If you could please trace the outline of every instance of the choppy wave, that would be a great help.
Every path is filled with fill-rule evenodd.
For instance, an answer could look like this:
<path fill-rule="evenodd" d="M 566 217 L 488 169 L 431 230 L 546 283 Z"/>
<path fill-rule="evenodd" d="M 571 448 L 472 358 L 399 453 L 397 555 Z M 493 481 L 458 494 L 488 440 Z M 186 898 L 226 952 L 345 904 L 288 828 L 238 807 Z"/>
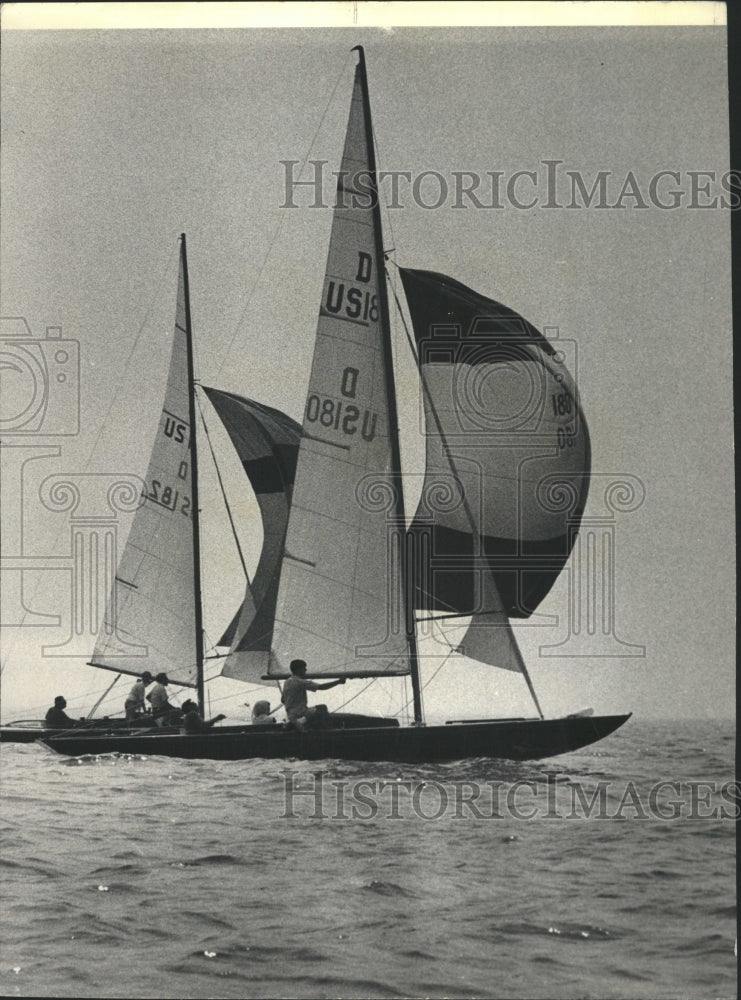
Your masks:
<path fill-rule="evenodd" d="M 281 761 L 204 762 L 137 756 L 61 759 L 39 745 L 3 746 L 2 957 L 0 961 L 0 993 L 12 996 L 107 997 L 501 997 L 709 998 L 735 995 L 734 823 L 710 818 L 564 818 L 560 815 L 520 820 L 506 813 L 481 819 L 469 810 L 424 820 L 404 800 L 395 815 L 339 816 L 336 796 L 317 814 L 312 793 L 321 770 L 327 791 L 360 778 L 396 786 L 411 782 L 434 791 L 463 784 L 532 782 L 543 792 L 556 771 L 555 805 L 566 803 L 574 783 L 593 791 L 599 781 L 611 782 L 608 802 L 620 802 L 620 789 L 630 780 L 644 799 L 655 780 L 721 782 L 733 776 L 733 734 L 715 724 L 662 726 L 632 722 L 602 744 L 540 765 L 482 760 L 426 767 L 339 762 L 290 762 L 300 794 L 287 811 Z"/>

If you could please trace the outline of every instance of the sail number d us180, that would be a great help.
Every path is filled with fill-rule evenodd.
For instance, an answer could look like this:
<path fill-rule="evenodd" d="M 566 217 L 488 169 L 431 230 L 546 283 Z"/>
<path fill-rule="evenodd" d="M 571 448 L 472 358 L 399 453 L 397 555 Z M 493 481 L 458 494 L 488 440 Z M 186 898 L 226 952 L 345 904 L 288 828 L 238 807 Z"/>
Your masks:
<path fill-rule="evenodd" d="M 344 435 L 353 436 L 359 431 L 362 438 L 367 441 L 372 441 L 376 433 L 377 413 L 369 408 L 362 409 L 353 402 L 348 402 L 356 398 L 360 373 L 358 369 L 353 367 L 346 367 L 342 373 L 340 381 L 340 397 L 309 393 L 306 406 L 305 419 L 308 424 L 317 424 L 324 428 L 341 431 Z"/>

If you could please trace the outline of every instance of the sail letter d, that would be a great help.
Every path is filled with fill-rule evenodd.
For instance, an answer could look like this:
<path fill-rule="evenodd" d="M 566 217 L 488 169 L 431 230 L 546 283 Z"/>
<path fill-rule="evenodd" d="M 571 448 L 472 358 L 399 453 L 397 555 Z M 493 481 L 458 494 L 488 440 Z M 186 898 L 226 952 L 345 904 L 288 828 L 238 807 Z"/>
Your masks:
<path fill-rule="evenodd" d="M 356 393 L 357 380 L 359 373 L 358 368 L 348 367 L 344 369 L 341 386 L 341 394 L 348 398 L 356 398 Z"/>
<path fill-rule="evenodd" d="M 366 253 L 361 251 L 358 254 L 358 269 L 355 280 L 360 282 L 367 283 L 369 282 L 372 274 L 372 256 Z"/>

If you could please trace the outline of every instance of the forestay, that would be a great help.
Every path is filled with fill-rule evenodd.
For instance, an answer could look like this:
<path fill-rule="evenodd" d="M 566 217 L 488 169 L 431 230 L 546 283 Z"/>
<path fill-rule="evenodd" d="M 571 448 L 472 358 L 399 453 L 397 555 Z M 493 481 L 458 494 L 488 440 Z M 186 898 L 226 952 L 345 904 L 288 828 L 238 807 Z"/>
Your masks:
<path fill-rule="evenodd" d="M 404 529 L 399 520 L 399 475 L 394 466 L 389 415 L 392 383 L 388 354 L 384 349 L 383 311 L 379 283 L 384 280 L 377 220 L 368 191 L 372 183 L 367 136 L 370 132 L 363 105 L 360 67 L 356 74 L 339 182 L 300 447 L 277 606 L 270 676 L 285 677 L 292 658 L 306 659 L 311 676 L 404 674 L 410 672 L 399 552 Z"/>
<path fill-rule="evenodd" d="M 198 672 L 197 595 L 194 566 L 192 427 L 190 421 L 184 245 L 181 252 L 173 347 L 164 402 L 141 497 L 110 591 L 111 595 L 92 658 L 92 665 L 129 673 L 166 671 L 170 680 L 185 685 L 196 685 Z"/>

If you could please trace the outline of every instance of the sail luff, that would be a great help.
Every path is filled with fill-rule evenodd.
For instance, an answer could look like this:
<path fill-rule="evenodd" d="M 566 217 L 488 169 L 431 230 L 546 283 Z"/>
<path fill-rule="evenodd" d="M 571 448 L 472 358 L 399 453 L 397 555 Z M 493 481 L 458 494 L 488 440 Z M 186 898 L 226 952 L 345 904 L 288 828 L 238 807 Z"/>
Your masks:
<path fill-rule="evenodd" d="M 287 677 L 294 658 L 307 662 L 310 676 L 359 677 L 408 675 L 411 668 L 402 574 L 406 527 L 400 519 L 398 458 L 391 441 L 397 430 L 389 408 L 388 348 L 381 326 L 382 243 L 378 234 L 373 192 L 369 189 L 370 159 L 362 76 L 359 64 L 355 73 L 332 222 L 290 512 L 281 565 L 268 675 L 274 678 Z"/>
<path fill-rule="evenodd" d="M 378 285 L 382 339 L 384 353 L 390 426 L 389 433 L 392 455 L 392 471 L 397 485 L 396 498 L 396 513 L 400 526 L 405 525 L 405 516 L 399 435 L 399 426 L 392 353 L 390 315 L 384 263 L 385 259 L 383 246 L 382 223 L 377 181 L 377 172 L 371 110 L 364 51 L 363 46 L 357 46 L 352 50 L 358 52 L 371 189 L 373 198 L 374 233 L 379 280 Z M 413 710 L 415 723 L 421 724 L 423 720 L 418 650 L 412 592 L 405 566 L 407 555 L 404 534 L 399 533 L 399 558 L 402 568 L 401 583 L 404 595 L 405 623 L 410 662 L 413 697 Z"/>
<path fill-rule="evenodd" d="M 183 278 L 185 317 L 185 334 L 187 354 L 187 366 L 189 417 L 191 432 L 190 450 L 191 454 L 193 517 L 192 515 L 193 549 L 194 619 L 196 660 L 196 690 L 199 709 L 202 715 L 205 709 L 204 692 L 204 653 L 200 553 L 200 513 L 198 491 L 198 467 L 194 364 L 192 326 L 187 259 L 186 237 L 184 232 L 181 236 L 181 259 Z"/>

